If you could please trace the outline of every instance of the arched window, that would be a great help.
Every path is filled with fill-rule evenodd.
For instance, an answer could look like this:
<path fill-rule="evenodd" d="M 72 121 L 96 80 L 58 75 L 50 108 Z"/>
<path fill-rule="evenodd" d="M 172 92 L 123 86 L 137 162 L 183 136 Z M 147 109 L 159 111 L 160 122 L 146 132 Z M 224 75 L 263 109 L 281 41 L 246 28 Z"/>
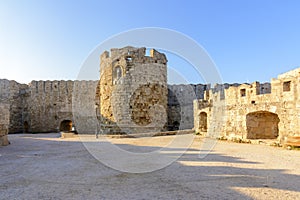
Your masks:
<path fill-rule="evenodd" d="M 122 77 L 122 68 L 120 66 L 116 66 L 113 71 L 113 84 L 116 84 L 118 80 Z"/>

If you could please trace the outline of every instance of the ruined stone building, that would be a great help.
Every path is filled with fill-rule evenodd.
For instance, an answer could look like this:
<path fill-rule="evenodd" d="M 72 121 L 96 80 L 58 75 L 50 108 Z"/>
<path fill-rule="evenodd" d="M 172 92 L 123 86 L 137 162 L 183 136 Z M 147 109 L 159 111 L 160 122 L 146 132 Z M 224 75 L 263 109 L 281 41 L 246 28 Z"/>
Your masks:
<path fill-rule="evenodd" d="M 101 55 L 100 74 L 100 108 L 101 122 L 106 125 L 105 131 L 110 132 L 121 132 L 130 133 L 156 131 L 161 131 L 167 122 L 167 116 L 166 112 L 167 108 L 167 61 L 166 56 L 152 49 L 149 56 L 146 56 L 146 48 L 140 48 L 138 49 L 131 47 L 119 49 L 111 49 L 110 53 L 106 51 Z"/>
<path fill-rule="evenodd" d="M 28 84 L 22 84 L 4 79 L 0 81 L 0 140 L 7 145 L 7 133 L 40 132 L 56 132 L 62 130 L 68 131 L 75 128 L 80 133 L 94 133 L 99 125 L 104 129 L 104 133 L 128 133 L 161 131 L 168 130 L 189 129 L 193 128 L 193 100 L 197 98 L 203 98 L 203 92 L 210 86 L 201 84 L 195 85 L 167 85 L 167 59 L 165 55 L 153 49 L 147 57 L 145 48 L 124 47 L 120 49 L 113 49 L 109 52 L 105 51 L 100 57 L 100 71 L 99 80 L 91 81 L 33 81 Z"/>
<path fill-rule="evenodd" d="M 153 49 L 151 50 L 149 56 L 146 55 L 146 48 L 125 47 L 120 49 L 111 49 L 110 53 L 106 51 L 101 55 L 101 59 L 99 93 L 100 98 L 99 107 L 99 113 L 101 123 L 105 126 L 104 130 L 108 133 L 114 133 L 121 132 L 130 133 L 153 132 L 169 130 L 188 129 L 193 128 L 193 101 L 196 97 L 201 98 L 206 85 L 167 85 L 167 59 L 165 55 Z"/>
<path fill-rule="evenodd" d="M 228 138 L 238 138 L 242 140 L 253 139 L 278 139 L 280 142 L 286 136 L 300 135 L 300 68 L 279 75 L 277 79 L 272 79 L 270 83 L 260 84 L 258 81 L 251 84 L 236 84 L 230 85 L 228 84 L 218 85 L 213 89 L 206 92 L 203 99 L 194 100 L 194 110 L 195 130 L 205 135 L 211 135 Z"/>
<path fill-rule="evenodd" d="M 191 84 L 167 85 L 167 59 L 165 55 L 153 49 L 147 56 L 146 48 L 125 47 L 103 52 L 100 56 L 100 69 L 99 80 L 87 81 L 33 81 L 28 84 L 22 84 L 4 79 L 0 81 L 0 145 L 8 145 L 7 133 L 72 131 L 75 130 L 80 133 L 93 134 L 101 129 L 105 133 L 141 133 L 195 128 L 195 131 L 205 135 L 230 138 L 234 137 L 244 139 L 281 139 L 287 135 L 300 135 L 300 68 L 281 75 L 276 79 L 272 79 L 270 83 L 261 84 L 257 82 L 250 84 L 221 84 L 211 88 L 209 84 Z"/>

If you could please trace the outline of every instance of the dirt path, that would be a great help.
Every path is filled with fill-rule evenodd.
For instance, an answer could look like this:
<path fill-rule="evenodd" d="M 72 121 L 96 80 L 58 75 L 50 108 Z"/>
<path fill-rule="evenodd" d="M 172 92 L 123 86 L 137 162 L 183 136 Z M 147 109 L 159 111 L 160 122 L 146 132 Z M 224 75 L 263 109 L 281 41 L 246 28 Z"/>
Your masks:
<path fill-rule="evenodd" d="M 290 151 L 278 148 L 261 145 L 255 145 L 218 142 L 212 151 L 204 158 L 199 158 L 199 154 L 202 138 L 196 137 L 188 150 L 176 161 L 164 168 L 153 172 L 136 174 L 122 172 L 109 168 L 93 157 L 78 138 L 70 139 L 60 139 L 58 134 L 19 134 L 9 136 L 12 145 L 0 148 L 0 199 L 300 199 L 300 151 Z M 110 142 L 127 151 L 147 153 L 159 149 L 169 143 L 176 135 L 150 138 L 136 138 L 110 139 Z M 164 153 L 170 157 L 182 153 L 180 148 L 170 148 Z M 101 138 L 97 142 L 103 142 Z M 109 151 L 104 153 L 109 155 Z"/>

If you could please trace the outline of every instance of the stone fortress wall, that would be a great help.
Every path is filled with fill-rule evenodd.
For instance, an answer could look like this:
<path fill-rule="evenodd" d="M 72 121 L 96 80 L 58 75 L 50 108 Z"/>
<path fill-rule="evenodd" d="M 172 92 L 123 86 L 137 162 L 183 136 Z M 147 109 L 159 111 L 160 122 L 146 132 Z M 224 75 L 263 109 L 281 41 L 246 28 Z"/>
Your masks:
<path fill-rule="evenodd" d="M 99 82 L 95 81 L 33 81 L 28 84 L 20 84 L 15 81 L 11 81 L 3 79 L 0 82 L 0 94 L 1 116 L 4 119 L 9 120 L 3 128 L 6 127 L 6 132 L 13 133 L 23 133 L 52 132 L 56 132 L 60 130 L 64 130 L 64 122 L 72 121 L 72 127 L 76 124 L 83 129 L 79 132 L 87 132 L 94 133 L 96 124 L 94 119 L 95 115 L 94 101 L 97 106 L 100 105 Z M 190 129 L 193 128 L 193 100 L 197 98 L 203 98 L 204 91 L 210 86 L 201 84 L 193 85 L 185 85 L 167 85 L 168 90 L 167 103 L 167 125 L 166 130 Z M 88 104 L 85 102 L 92 102 L 92 104 Z M 76 116 L 72 115 L 77 112 Z M 87 123 L 80 123 L 84 121 Z"/>
<path fill-rule="evenodd" d="M 92 89 L 97 85 L 98 81 L 33 81 L 28 84 L 20 84 L 14 81 L 2 79 L 0 82 L 0 104 L 8 107 L 9 122 L 8 131 L 9 133 L 32 132 L 32 133 L 39 132 L 56 132 L 67 128 L 63 127 L 75 120 L 73 118 L 72 108 L 73 94 L 83 94 L 87 96 L 84 92 L 93 91 Z M 95 92 L 93 92 L 93 101 L 95 98 Z M 77 92 L 73 92 L 74 88 L 77 88 Z M 77 104 L 78 99 L 73 98 Z"/>
<path fill-rule="evenodd" d="M 111 133 L 117 132 L 132 133 L 155 132 L 164 130 L 167 119 L 167 60 L 165 55 L 160 53 L 153 49 L 150 51 L 150 55 L 146 57 L 146 48 L 125 47 L 120 49 L 111 49 L 110 53 L 106 51 L 101 55 L 100 78 L 100 108 L 101 124 L 105 127 L 104 131 Z"/>
<path fill-rule="evenodd" d="M 181 84 L 177 85 L 168 85 L 168 122 L 168 130 L 176 130 L 180 129 L 182 130 L 186 129 L 190 129 L 194 127 L 194 118 L 192 114 L 193 112 L 193 100 L 198 99 L 203 99 L 205 91 L 210 89 L 210 85 L 200 84 Z"/>
<path fill-rule="evenodd" d="M 101 69 L 99 81 L 33 81 L 28 84 L 21 84 L 14 81 L 4 80 L 0 80 L 0 102 L 3 108 L 8 106 L 8 113 L 3 111 L 2 114 L 9 121 L 6 126 L 6 132 L 12 133 L 31 132 L 56 132 L 62 130 L 69 130 L 74 126 L 79 133 L 94 133 L 99 127 L 99 120 L 108 133 L 126 132 L 127 133 L 168 130 L 189 129 L 193 128 L 193 99 L 202 97 L 205 89 L 210 86 L 200 84 L 198 85 L 167 85 L 167 59 L 164 55 L 152 49 L 149 56 L 145 55 L 145 48 L 141 48 L 126 47 L 119 49 L 112 49 L 111 52 L 104 52 L 101 56 Z"/>
<path fill-rule="evenodd" d="M 0 80 L 0 146 L 9 144 L 7 137 L 8 132 L 17 132 L 21 130 L 23 130 L 21 122 L 22 116 L 22 112 L 24 108 L 23 104 L 26 100 L 22 98 L 22 94 L 20 94 L 20 91 L 22 91 L 26 90 L 27 86 L 28 85 L 16 83 L 16 81 Z"/>
<path fill-rule="evenodd" d="M 9 144 L 8 137 L 7 137 L 9 126 L 9 106 L 8 104 L 0 103 L 0 146 L 5 146 Z"/>
<path fill-rule="evenodd" d="M 23 114 L 26 110 L 26 95 L 23 94 L 25 94 L 27 89 L 28 89 L 28 85 L 24 84 L 20 84 L 15 81 L 10 81 L 3 79 L 5 80 L 0 80 L 0 102 L 1 104 L 5 104 L 9 106 L 10 119 L 9 124 L 9 128 L 10 132 L 18 132 L 22 130 L 23 130 L 22 122 Z"/>
<path fill-rule="evenodd" d="M 196 131 L 205 135 L 212 135 L 218 132 L 218 137 L 224 137 L 228 139 L 237 138 L 242 140 L 253 139 L 277 139 L 281 141 L 287 136 L 300 135 L 300 68 L 282 74 L 276 79 L 272 79 L 270 83 L 260 84 L 258 81 L 251 84 L 240 84 L 228 85 L 230 84 L 219 85 L 210 91 L 206 98 L 200 99 L 194 101 L 194 121 Z M 218 108 L 218 112 L 214 111 Z"/>
<path fill-rule="evenodd" d="M 149 56 L 145 56 L 145 48 L 124 47 L 120 49 L 113 49 L 109 52 L 104 52 L 101 56 L 101 67 L 99 80 L 91 81 L 33 81 L 27 85 L 7 80 L 0 80 L 0 143 L 7 144 L 7 133 L 33 132 L 48 132 L 69 131 L 74 128 L 81 133 L 95 133 L 101 125 L 108 133 L 117 133 L 124 132 L 129 133 L 186 129 L 192 129 L 203 134 L 218 137 L 237 137 L 242 139 L 263 138 L 283 138 L 288 135 L 299 134 L 300 120 L 300 107 L 299 98 L 300 90 L 299 76 L 300 68 L 281 75 L 276 79 L 272 79 L 271 83 L 233 84 L 216 85 L 213 89 L 209 84 L 194 84 L 167 85 L 167 59 L 164 54 L 152 50 Z"/>
<path fill-rule="evenodd" d="M 167 85 L 167 59 L 165 55 L 153 49 L 150 51 L 150 55 L 146 57 L 146 48 L 125 47 L 120 49 L 111 49 L 110 53 L 106 51 L 101 55 L 100 80 L 100 92 L 99 115 L 101 118 L 101 124 L 105 126 L 106 132 L 118 132 L 135 133 L 185 129 L 192 129 L 194 125 L 193 112 L 193 99 L 202 98 L 205 90 L 209 89 L 211 85 L 204 85 L 200 84 L 196 85 Z"/>
<path fill-rule="evenodd" d="M 72 99 L 73 81 L 32 81 L 29 85 L 29 93 L 27 99 L 28 113 L 25 119 L 28 124 L 28 132 L 48 132 L 57 131 L 61 121 L 64 120 L 72 120 L 72 109 L 71 105 Z"/>

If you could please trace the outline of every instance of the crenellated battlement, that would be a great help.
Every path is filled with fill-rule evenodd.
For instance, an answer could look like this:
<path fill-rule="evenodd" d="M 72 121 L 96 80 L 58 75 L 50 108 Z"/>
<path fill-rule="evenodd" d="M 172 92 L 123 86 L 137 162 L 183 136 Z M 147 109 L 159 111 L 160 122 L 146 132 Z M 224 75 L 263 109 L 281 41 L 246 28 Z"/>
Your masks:
<path fill-rule="evenodd" d="M 28 132 L 58 132 L 61 121 L 66 120 L 73 121 L 72 108 L 74 94 L 83 92 L 92 91 L 95 97 L 95 91 L 92 90 L 98 83 L 98 81 L 87 80 L 79 81 L 66 80 L 40 81 L 32 81 L 28 84 L 22 84 L 4 79 L 0 79 L 0 103 L 8 105 L 9 115 L 9 122 L 8 131 L 9 133 Z M 74 87 L 77 91 L 74 93 Z"/>
<path fill-rule="evenodd" d="M 126 61 L 127 64 L 136 63 L 152 63 L 167 64 L 167 59 L 165 55 L 165 54 L 159 52 L 154 49 L 150 49 L 150 56 L 146 56 L 146 49 L 145 47 L 139 48 L 132 47 L 128 46 L 129 47 L 119 48 L 111 48 L 110 53 L 107 51 L 103 52 L 100 57 L 101 61 L 102 62 L 106 62 L 108 59 L 110 63 L 118 62 L 121 60 Z"/>
<path fill-rule="evenodd" d="M 150 52 L 150 56 L 146 56 L 146 48 L 123 47 L 125 48 L 115 48 L 110 50 L 110 53 L 106 51 L 100 56 L 101 60 L 100 69 L 100 84 L 99 88 L 100 100 L 100 111 L 102 118 L 102 123 L 110 127 L 108 132 L 136 132 L 143 131 L 147 132 L 152 131 L 158 131 L 163 130 L 166 116 L 157 113 L 156 118 L 150 116 L 150 111 L 155 104 L 158 104 L 167 110 L 167 60 L 165 55 L 153 49 Z"/>
<path fill-rule="evenodd" d="M 189 84 L 167 85 L 167 59 L 165 55 L 153 49 L 146 56 L 146 48 L 137 48 L 128 46 L 123 48 L 116 48 L 101 53 L 100 72 L 99 80 L 60 80 L 32 81 L 28 84 L 23 84 L 0 78 L 0 86 L 1 136 L 5 139 L 7 133 L 28 132 L 56 132 L 60 130 L 67 130 L 78 125 L 80 132 L 87 133 L 93 133 L 98 119 L 109 133 L 125 132 L 130 133 L 167 130 L 189 129 L 194 126 L 196 131 L 203 133 L 220 133 L 221 136 L 247 138 L 255 138 L 259 137 L 272 138 L 278 137 L 280 139 L 288 135 L 300 135 L 300 120 L 299 116 L 300 110 L 300 68 L 279 75 L 268 83 L 255 82 L 251 83 L 218 84 L 213 87 L 209 84 Z M 82 116 L 84 120 L 75 121 L 78 116 Z M 260 130 L 256 127 L 265 125 L 269 125 Z"/>

